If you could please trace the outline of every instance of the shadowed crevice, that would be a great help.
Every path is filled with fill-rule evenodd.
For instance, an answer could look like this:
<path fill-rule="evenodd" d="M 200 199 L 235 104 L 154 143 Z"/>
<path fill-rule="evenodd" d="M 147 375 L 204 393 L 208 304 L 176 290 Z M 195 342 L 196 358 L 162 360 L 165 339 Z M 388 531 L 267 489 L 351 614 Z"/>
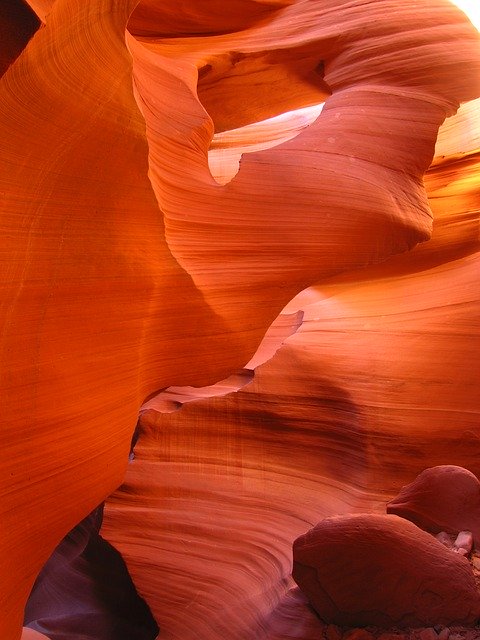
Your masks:
<path fill-rule="evenodd" d="M 30 39 L 40 26 L 40 21 L 29 7 L 25 3 L 20 0 L 3 0 L 0 4 L 0 76 L 2 76 L 8 68 L 22 52 Z"/>
<path fill-rule="evenodd" d="M 146 603 L 136 590 L 124 561 L 119 552 L 99 534 L 103 518 L 103 505 L 101 505 L 69 532 L 57 547 L 41 571 L 34 585 L 25 610 L 24 625 L 46 635 L 52 640 L 137 640 L 153 640 L 158 636 L 159 629 Z"/>

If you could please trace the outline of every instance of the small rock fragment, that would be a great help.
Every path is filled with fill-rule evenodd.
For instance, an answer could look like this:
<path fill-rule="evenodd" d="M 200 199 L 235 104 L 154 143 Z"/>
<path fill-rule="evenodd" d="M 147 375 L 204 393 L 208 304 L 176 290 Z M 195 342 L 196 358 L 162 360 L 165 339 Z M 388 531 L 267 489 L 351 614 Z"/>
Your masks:
<path fill-rule="evenodd" d="M 480 571 L 480 557 L 476 555 L 475 554 L 472 558 L 472 561 L 474 568 Z"/>
<path fill-rule="evenodd" d="M 422 629 L 419 634 L 421 640 L 438 640 L 438 635 L 436 631 L 432 628 L 430 627 L 428 628 Z"/>
<path fill-rule="evenodd" d="M 454 543 L 454 547 L 459 550 L 464 549 L 466 553 L 462 555 L 466 555 L 471 552 L 473 545 L 473 537 L 471 531 L 460 531 Z"/>
<path fill-rule="evenodd" d="M 452 548 L 453 544 L 451 539 L 448 533 L 444 531 L 442 531 L 436 535 L 435 538 L 445 546 L 449 548 Z"/>
<path fill-rule="evenodd" d="M 448 627 L 444 627 L 439 633 L 438 636 L 438 640 L 448 640 L 450 635 L 450 630 Z"/>

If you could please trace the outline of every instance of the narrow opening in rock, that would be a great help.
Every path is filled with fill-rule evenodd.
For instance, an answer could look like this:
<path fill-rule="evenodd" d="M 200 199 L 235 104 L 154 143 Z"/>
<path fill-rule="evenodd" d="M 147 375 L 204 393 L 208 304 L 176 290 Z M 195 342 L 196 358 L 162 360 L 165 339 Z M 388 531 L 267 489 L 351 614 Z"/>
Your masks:
<path fill-rule="evenodd" d="M 224 185 L 231 181 L 238 172 L 241 158 L 244 153 L 249 153 L 272 148 L 297 136 L 300 131 L 307 127 L 319 116 L 324 104 L 323 103 L 283 113 L 284 114 L 228 131 L 224 131 L 214 134 L 208 154 L 209 167 L 213 177 L 219 184 Z"/>
<path fill-rule="evenodd" d="M 124 561 L 119 552 L 99 534 L 103 518 L 103 503 L 70 531 L 55 549 L 37 578 L 25 608 L 24 626 L 44 634 L 51 640 L 71 640 L 78 637 L 84 640 L 153 640 L 158 636 L 159 629 L 146 603 L 136 590 Z"/>
<path fill-rule="evenodd" d="M 254 379 L 254 370 L 259 366 L 272 358 L 287 338 L 295 333 L 302 324 L 303 312 L 298 311 L 291 314 L 280 314 L 268 330 L 254 355 L 244 368 L 225 379 L 214 384 L 203 387 L 181 386 L 169 387 L 148 400 L 142 407 L 141 412 L 152 410 L 162 413 L 171 413 L 180 409 L 184 404 L 210 397 L 219 397 L 241 390 Z"/>

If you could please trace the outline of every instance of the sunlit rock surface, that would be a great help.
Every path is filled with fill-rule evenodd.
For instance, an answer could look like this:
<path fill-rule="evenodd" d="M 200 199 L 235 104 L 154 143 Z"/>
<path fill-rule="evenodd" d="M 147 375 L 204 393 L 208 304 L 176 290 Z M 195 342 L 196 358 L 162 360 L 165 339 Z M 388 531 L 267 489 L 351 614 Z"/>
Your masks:
<path fill-rule="evenodd" d="M 173 414 L 143 411 L 134 458 L 122 487 L 110 500 L 103 533 L 124 555 L 137 588 L 147 600 L 166 638 L 255 638 L 270 633 L 269 622 L 290 583 L 292 541 L 321 518 L 338 513 L 377 510 L 426 466 L 459 464 L 477 474 L 478 383 L 478 101 L 480 90 L 479 34 L 450 2 L 233 0 L 226 11 L 213 2 L 175 4 L 129 0 L 29 0 L 42 25 L 26 45 L 37 24 L 33 13 L 17 27 L 21 3 L 0 22 L 12 36 L 1 39 L 3 74 L 0 82 L 2 279 L 2 410 L 0 635 L 8 640 L 20 639 L 25 603 L 38 573 L 61 538 L 123 482 L 139 409 L 162 389 L 212 386 L 246 367 L 265 333 L 287 303 L 308 286 L 286 311 L 304 313 L 303 324 L 270 361 L 256 368 L 252 382 L 234 394 L 192 401 Z M 297 114 L 327 100 L 317 119 Z M 238 174 L 238 155 L 245 146 L 256 151 L 243 156 Z M 438 130 L 446 116 L 429 173 Z M 290 109 L 298 115 L 274 119 Z"/>

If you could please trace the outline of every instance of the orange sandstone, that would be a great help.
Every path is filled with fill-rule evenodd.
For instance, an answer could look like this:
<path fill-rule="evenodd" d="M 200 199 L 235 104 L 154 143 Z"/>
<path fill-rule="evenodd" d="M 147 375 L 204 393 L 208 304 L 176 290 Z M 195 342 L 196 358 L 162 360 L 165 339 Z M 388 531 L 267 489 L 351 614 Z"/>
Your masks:
<path fill-rule="evenodd" d="M 299 334 L 300 347 L 286 350 L 289 376 L 273 371 L 275 401 L 249 393 L 251 423 L 245 433 L 228 418 L 226 431 L 206 434 L 194 425 L 192 437 L 205 456 L 195 461 L 208 486 L 211 460 L 218 458 L 228 497 L 213 513 L 238 509 L 242 517 L 220 526 L 199 555 L 209 559 L 217 544 L 227 565 L 234 562 L 236 587 L 226 587 L 223 566 L 193 594 L 180 580 L 183 601 L 193 609 L 211 601 L 212 582 L 232 605 L 228 629 L 258 631 L 288 578 L 288 544 L 319 511 L 346 509 L 348 503 L 375 505 L 382 479 L 390 496 L 424 460 L 437 465 L 448 444 L 455 464 L 474 461 L 472 448 L 453 437 L 453 422 L 468 434 L 475 405 L 471 395 L 472 371 L 461 368 L 443 384 L 443 372 L 470 362 L 470 332 L 478 301 L 474 286 L 478 257 L 475 231 L 477 152 L 462 155 L 462 140 L 423 177 L 432 159 L 438 128 L 460 105 L 480 95 L 480 38 L 464 16 L 446 0 L 426 2 L 319 0 L 234 2 L 231 15 L 218 11 L 210 22 L 212 3 L 187 3 L 181 24 L 172 5 L 131 0 L 29 0 L 43 24 L 16 59 L 19 38 L 1 59 L 13 62 L 0 80 L 2 255 L 2 408 L 0 636 L 12 640 L 20 639 L 23 607 L 36 575 L 61 537 L 122 483 L 138 412 L 144 401 L 166 386 L 211 386 L 249 362 L 268 327 L 289 300 L 307 286 L 324 282 L 329 302 L 319 301 L 326 318 L 318 335 Z M 243 158 L 238 175 L 223 186 L 214 181 L 207 162 L 212 135 L 326 99 L 321 115 L 293 139 Z M 142 468 L 139 481 L 153 501 L 169 493 L 187 513 L 194 486 L 187 475 L 181 488 L 173 465 L 168 490 Z M 274 554 L 268 549 L 278 521 L 263 511 L 272 494 L 281 497 L 292 473 L 298 478 L 280 525 Z M 334 451 L 350 451 L 350 456 L 305 458 L 318 432 Z M 305 434 L 288 426 L 286 447 L 277 417 L 284 412 L 296 426 L 304 420 L 313 397 L 315 410 Z M 299 395 L 303 373 L 321 367 L 321 381 L 308 380 L 307 400 L 289 408 L 288 394 Z M 265 520 L 252 534 L 250 505 L 237 505 L 248 486 Z M 432 207 L 438 221 L 433 244 L 381 265 L 384 260 L 430 238 Z M 249 548 L 247 573 L 227 545 L 234 533 Z M 183 423 L 177 423 L 171 452 L 188 463 Z M 197 531 L 195 523 L 181 523 L 171 531 L 188 546 Z M 387 471 L 380 460 L 390 452 L 400 433 L 398 467 Z M 215 637 L 210 624 L 199 617 L 196 637 Z M 156 568 L 137 576 L 147 593 Z M 310 341 L 327 360 L 322 367 L 308 351 Z M 414 462 L 407 456 L 411 436 L 420 455 Z M 434 410 L 443 418 L 439 435 L 431 425 Z M 424 399 L 420 390 L 424 375 L 433 383 Z M 244 608 L 233 614 L 239 584 Z M 377 339 L 369 341 L 363 327 L 370 322 Z M 377 367 L 374 377 L 362 364 L 370 359 Z M 256 420 L 267 427 L 257 443 Z M 318 426 L 318 410 L 329 427 L 323 432 Z M 389 352 L 386 335 L 395 335 L 395 348 Z M 236 404 L 229 397 L 217 417 Z M 317 498 L 319 484 L 326 486 L 327 497 Z M 456 301 L 444 306 L 446 290 Z M 249 609 L 249 594 L 261 593 Z M 228 450 L 215 450 L 226 437 Z M 253 550 L 262 549 L 259 568 Z M 176 612 L 171 626 L 183 624 Z M 405 292 L 420 292 L 409 302 Z M 435 406 L 428 418 L 422 407 Z M 404 381 L 409 394 L 398 395 Z M 432 332 L 432 341 L 417 339 Z M 396 316 L 388 315 L 393 300 Z"/>

